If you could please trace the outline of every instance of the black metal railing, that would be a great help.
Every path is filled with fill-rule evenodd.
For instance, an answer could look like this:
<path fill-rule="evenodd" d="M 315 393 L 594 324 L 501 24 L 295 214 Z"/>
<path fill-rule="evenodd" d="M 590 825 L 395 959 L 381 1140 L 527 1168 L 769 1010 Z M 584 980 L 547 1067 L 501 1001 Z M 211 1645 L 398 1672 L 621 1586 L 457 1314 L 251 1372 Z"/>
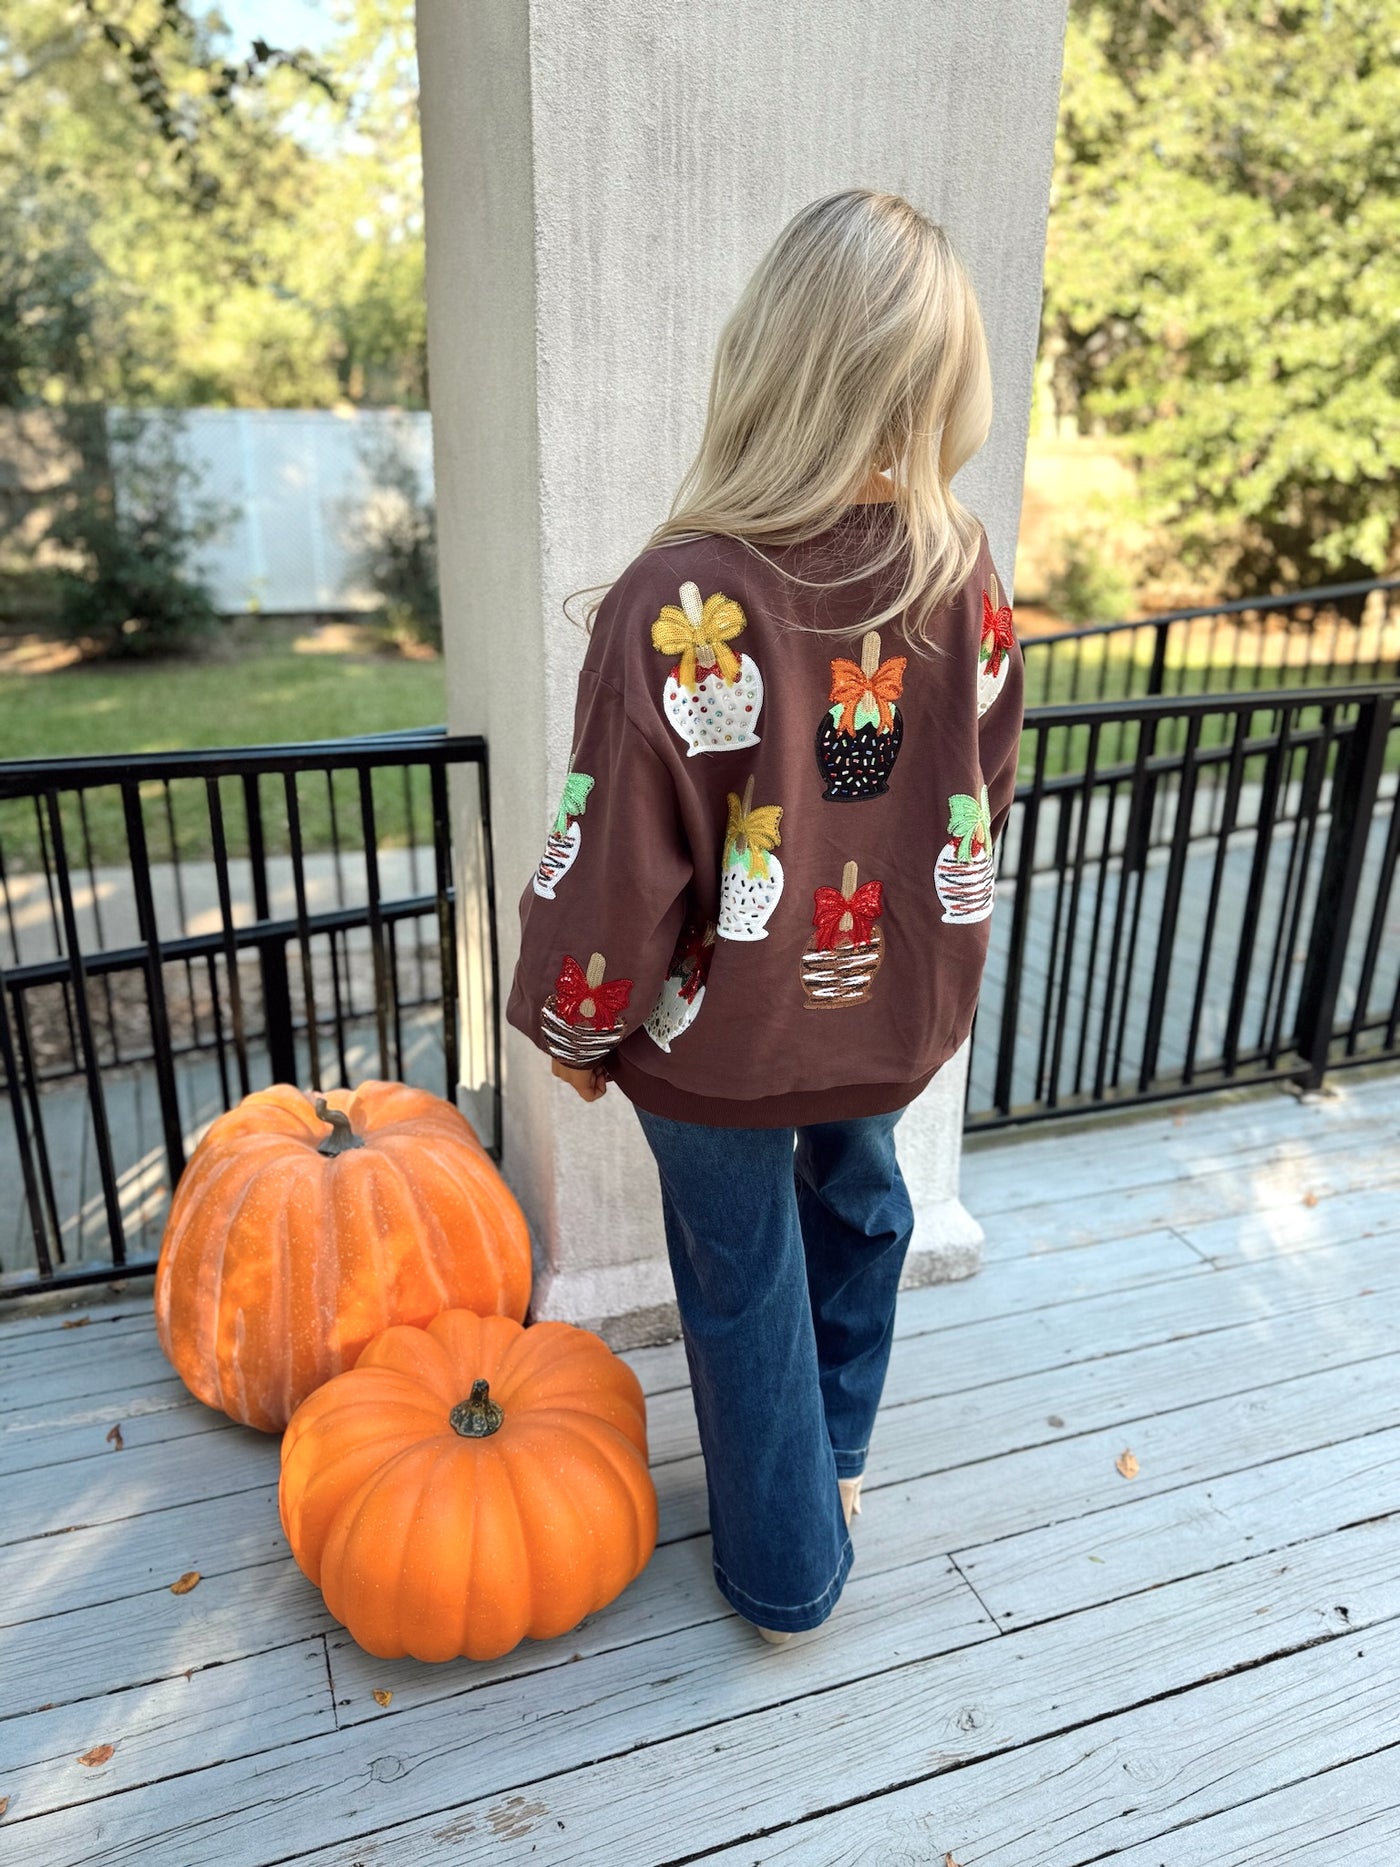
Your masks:
<path fill-rule="evenodd" d="M 1400 903 L 1395 886 L 1400 825 L 1400 682 L 1373 681 L 1232 695 L 1163 696 L 1027 708 L 1020 782 L 997 854 L 997 905 L 970 1055 L 965 1125 L 977 1129 L 1270 1079 L 1314 1088 L 1328 1069 L 1400 1056 Z"/>
<path fill-rule="evenodd" d="M 466 1106 L 490 1151 L 499 1149 L 500 1035 L 488 772 L 484 740 L 427 729 L 333 741 L 152 755 L 33 760 L 0 765 L 0 1086 L 9 1120 L 0 1124 L 0 1183 L 21 1190 L 0 1215 L 0 1293 L 115 1277 L 154 1262 L 170 1194 L 195 1138 L 219 1112 L 274 1080 L 320 1089 L 382 1076 L 419 1084 Z"/>
<path fill-rule="evenodd" d="M 1136 620 L 1111 621 L 1023 638 L 1026 705 L 1038 706 L 1176 693 L 1229 692 L 1396 678 L 1400 673 L 1400 578 L 1386 578 L 1344 583 L 1175 610 Z"/>

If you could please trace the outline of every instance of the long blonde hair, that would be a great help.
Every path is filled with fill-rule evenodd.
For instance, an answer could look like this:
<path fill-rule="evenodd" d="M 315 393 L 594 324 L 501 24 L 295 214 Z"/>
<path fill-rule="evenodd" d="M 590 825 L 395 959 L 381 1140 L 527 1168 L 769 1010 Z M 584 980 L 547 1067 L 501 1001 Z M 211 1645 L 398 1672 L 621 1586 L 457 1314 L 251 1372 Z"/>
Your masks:
<path fill-rule="evenodd" d="M 799 542 L 833 525 L 876 467 L 889 472 L 896 524 L 867 531 L 872 550 L 847 576 L 828 582 L 796 578 L 813 589 L 836 588 L 904 560 L 904 578 L 885 609 L 859 622 L 862 631 L 903 615 L 905 634 L 916 649 L 934 648 L 929 623 L 972 574 L 983 529 L 951 492 L 951 478 L 985 443 L 991 422 L 992 390 L 984 327 L 971 283 L 944 229 L 899 195 L 853 187 L 817 200 L 793 215 L 754 271 L 719 335 L 701 443 L 665 518 L 653 531 L 643 549 L 709 534 L 730 535 L 753 549 Z M 590 629 L 601 595 L 584 612 Z"/>

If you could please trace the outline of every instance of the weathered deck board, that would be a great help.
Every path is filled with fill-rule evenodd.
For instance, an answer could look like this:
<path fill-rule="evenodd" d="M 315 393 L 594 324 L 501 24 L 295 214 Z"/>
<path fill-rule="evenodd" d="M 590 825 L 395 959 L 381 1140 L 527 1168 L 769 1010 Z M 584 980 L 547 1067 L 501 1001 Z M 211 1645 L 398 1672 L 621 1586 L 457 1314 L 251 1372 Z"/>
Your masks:
<path fill-rule="evenodd" d="M 327 1867 L 416 1867 L 498 1861 L 501 1835 L 528 1842 L 531 1867 L 573 1867 L 588 1850 L 609 1863 L 681 1859 L 924 1776 L 1189 1688 L 1205 1675 L 1259 1664 L 1332 1635 L 1343 1655 L 1400 1610 L 1400 1522 L 1366 1525 L 1230 1567 L 974 1646 L 933 1652 L 909 1568 L 897 1573 L 911 1588 L 906 1606 L 893 1593 L 878 1622 L 847 1620 L 841 1633 L 755 1655 L 736 1621 L 720 1622 L 703 1655 L 691 1657 L 681 1636 L 653 1657 L 667 1684 L 652 1676 L 642 1654 L 603 1691 L 582 1665 L 567 1666 L 551 1681 L 550 1724 L 536 1735 L 526 1764 L 516 1738 L 492 1788 L 495 1728 L 490 1705 L 461 1706 L 453 1723 L 405 1713 L 392 1738 L 400 1772 L 360 1795 L 353 1840 L 318 1846 L 333 1809 L 343 1824 L 349 1783 L 364 1784 L 367 1762 L 355 1768 L 363 1731 L 308 1741 L 294 1754 L 334 1753 L 344 1777 L 322 1788 L 322 1772 L 307 1772 L 278 1857 L 245 1837 L 270 1811 L 225 1804 L 182 1835 L 190 1867 L 215 1860 L 204 1833 L 218 1819 L 228 1862 L 296 1859 Z M 427 1755 L 439 1762 L 438 1783 L 468 1774 L 479 1781 L 474 1796 L 434 1799 Z M 114 1830 L 106 1840 L 112 1867 L 139 1857 Z M 53 1867 L 69 1867 L 55 1817 Z M 675 1702 L 689 1725 L 670 1736 L 667 1716 Z M 376 1727 L 368 1751 L 383 1756 L 389 1735 Z M 1196 1737 L 1202 1752 L 1215 1749 L 1208 1729 Z M 569 1767 L 570 1742 L 589 1754 Z"/>
<path fill-rule="evenodd" d="M 93 1801 L 108 1795 L 133 1790 L 187 1768 L 192 1754 L 231 1757 L 259 1753 L 337 1728 L 322 1636 L 315 1635 L 287 1647 L 223 1665 L 200 1667 L 155 1683 L 34 1713 L 5 1736 L 5 1777 L 8 1793 L 33 1815 Z M 78 1758 L 108 1744 L 113 1754 L 105 1760 L 84 1766 Z"/>
<path fill-rule="evenodd" d="M 679 1342 L 628 1354 L 644 1383 L 663 1527 L 659 1549 L 630 1590 L 570 1635 L 480 1664 L 372 1660 L 332 1620 L 287 1553 L 276 1518 L 277 1446 L 184 1397 L 153 1339 L 148 1281 L 83 1313 L 0 1316 L 0 1790 L 5 1858 L 20 1867 L 238 1867 L 582 1862 L 639 1867 L 684 1860 L 835 1863 L 957 1858 L 1004 1867 L 1083 1867 L 1108 1855 L 1138 1867 L 1273 1867 L 1284 1859 L 1392 1862 L 1400 1811 L 1400 1426 L 1397 1422 L 1400 1077 L 1366 1071 L 1316 1101 L 1271 1092 L 1039 1134 L 983 1137 L 964 1156 L 963 1197 L 987 1229 L 986 1268 L 971 1279 L 904 1293 L 845 1594 L 827 1625 L 767 1648 L 712 1587 L 703 1475 Z M 189 1567 L 204 1579 L 181 1597 L 168 1584 Z M 1113 1465 L 1126 1445 L 1141 1463 L 1129 1481 Z M 76 1758 L 107 1741 L 113 1757 L 91 1768 Z"/>
<path fill-rule="evenodd" d="M 1362 1659 L 1326 1647 L 1304 1650 L 1197 1688 L 1189 1699 L 1191 1723 L 1185 1724 L 1178 1694 L 971 1765 L 704 1857 L 709 1867 L 855 1867 L 859 1863 L 942 1861 L 946 1851 L 979 1867 L 1069 1867 L 1104 1856 L 1140 1867 L 1217 1867 L 1226 1859 L 1242 1867 L 1278 1867 L 1285 1862 L 1392 1861 L 1393 1855 L 1353 1854 L 1350 1823 L 1328 1822 L 1315 1837 L 1339 1842 L 1336 1851 L 1311 1855 L 1293 1826 L 1304 1809 L 1312 1817 L 1350 1802 L 1360 1818 L 1367 1802 L 1346 1760 L 1374 1749 L 1386 1729 L 1395 1734 L 1395 1708 L 1381 1668 L 1400 1668 L 1400 1630 L 1392 1624 L 1369 1630 Z M 1376 1814 L 1400 1802 L 1400 1754 L 1392 1750 L 1355 1765 L 1377 1799 Z M 1283 1776 L 1329 1771 L 1280 1800 L 1265 1793 Z M 1400 1808 L 1371 1835 L 1400 1836 Z M 1224 1852 L 1227 1821 L 1248 1851 Z M 1167 1838 L 1132 1848 L 1137 1833 Z"/>

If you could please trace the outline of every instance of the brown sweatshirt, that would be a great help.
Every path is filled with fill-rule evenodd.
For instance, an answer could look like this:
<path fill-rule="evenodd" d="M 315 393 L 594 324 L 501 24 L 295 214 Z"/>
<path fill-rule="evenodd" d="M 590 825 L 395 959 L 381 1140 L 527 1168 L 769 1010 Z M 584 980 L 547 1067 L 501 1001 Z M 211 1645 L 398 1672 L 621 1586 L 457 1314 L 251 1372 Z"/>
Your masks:
<path fill-rule="evenodd" d="M 1014 792 L 1023 713 L 1023 660 L 985 539 L 973 576 L 933 622 L 942 655 L 915 651 L 895 620 L 872 632 L 861 626 L 899 587 L 896 568 L 820 593 L 788 579 L 740 540 L 713 534 L 641 552 L 602 599 L 579 677 L 570 772 L 520 904 L 522 944 L 505 1015 L 543 1050 L 579 1067 L 600 1061 L 636 1105 L 663 1116 L 720 1126 L 790 1126 L 886 1112 L 910 1102 L 968 1036 L 984 969 L 1000 835 Z M 895 522 L 891 502 L 852 505 L 819 537 L 763 551 L 787 571 L 825 580 L 869 559 L 869 530 Z M 840 625 L 839 637 L 790 624 Z"/>

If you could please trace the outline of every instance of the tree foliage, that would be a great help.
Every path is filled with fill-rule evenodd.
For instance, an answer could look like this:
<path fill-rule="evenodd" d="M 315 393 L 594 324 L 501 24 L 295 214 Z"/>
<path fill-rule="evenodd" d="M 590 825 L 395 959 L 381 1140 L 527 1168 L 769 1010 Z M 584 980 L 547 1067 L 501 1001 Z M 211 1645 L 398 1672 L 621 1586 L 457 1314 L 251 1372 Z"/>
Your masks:
<path fill-rule="evenodd" d="M 0 406 L 96 399 L 166 405 L 325 406 L 346 399 L 423 403 L 425 394 L 422 234 L 411 0 L 342 0 L 339 37 L 322 60 L 257 40 L 239 53 L 218 10 L 181 0 L 25 0 L 0 23 Z"/>
<path fill-rule="evenodd" d="M 1057 408 L 1121 437 L 1138 469 L 1145 512 L 1162 526 L 1180 560 L 1228 591 L 1369 575 L 1395 568 L 1400 550 L 1400 0 L 1150 0 L 1071 0 L 1047 260 L 1043 341 L 1054 362 Z"/>

